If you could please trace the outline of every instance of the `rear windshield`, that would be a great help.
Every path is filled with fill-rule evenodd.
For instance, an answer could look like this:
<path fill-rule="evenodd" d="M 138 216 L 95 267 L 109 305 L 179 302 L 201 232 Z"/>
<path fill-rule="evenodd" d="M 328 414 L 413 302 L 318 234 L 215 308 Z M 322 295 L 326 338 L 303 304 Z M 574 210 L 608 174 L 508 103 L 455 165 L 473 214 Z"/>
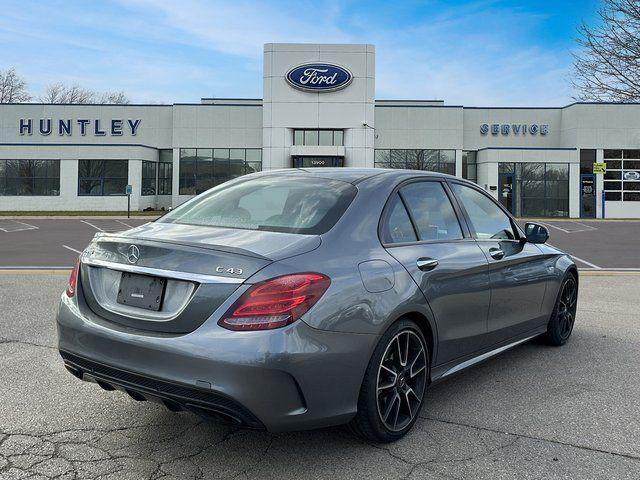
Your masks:
<path fill-rule="evenodd" d="M 322 234 L 329 230 L 342 215 L 354 197 L 357 191 L 353 185 L 345 182 L 314 177 L 304 178 L 293 176 L 276 177 L 272 176 L 265 176 L 223 184 L 201 195 L 170 212 L 157 221 L 164 223 L 174 223 L 207 226 L 306 234 Z"/>

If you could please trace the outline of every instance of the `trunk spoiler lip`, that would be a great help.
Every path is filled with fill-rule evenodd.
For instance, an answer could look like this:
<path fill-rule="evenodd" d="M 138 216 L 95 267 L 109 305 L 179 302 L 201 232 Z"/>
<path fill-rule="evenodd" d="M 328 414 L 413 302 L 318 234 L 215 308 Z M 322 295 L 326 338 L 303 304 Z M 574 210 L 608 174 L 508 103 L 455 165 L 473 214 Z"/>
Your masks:
<path fill-rule="evenodd" d="M 145 236 L 127 235 L 118 234 L 103 232 L 97 232 L 94 237 L 94 241 L 121 242 L 133 242 L 140 241 L 146 244 L 165 244 L 190 247 L 200 249 L 210 250 L 246 256 L 262 260 L 273 261 L 272 259 L 248 250 L 242 248 L 210 244 L 204 244 L 196 242 L 182 241 L 175 241 L 164 239 L 150 238 Z"/>

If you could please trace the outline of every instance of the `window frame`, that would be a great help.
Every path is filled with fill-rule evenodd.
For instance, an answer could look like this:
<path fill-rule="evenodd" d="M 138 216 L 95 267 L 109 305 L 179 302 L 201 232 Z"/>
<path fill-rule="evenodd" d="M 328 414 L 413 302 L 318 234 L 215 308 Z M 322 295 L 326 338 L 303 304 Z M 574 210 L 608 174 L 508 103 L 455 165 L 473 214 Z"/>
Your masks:
<path fill-rule="evenodd" d="M 130 163 L 129 159 L 106 159 L 102 158 L 98 159 L 88 159 L 84 158 L 82 159 L 78 159 L 77 172 L 77 196 L 82 197 L 116 197 L 127 196 L 126 191 L 121 194 L 104 194 L 104 188 L 105 180 L 114 180 L 126 178 L 125 189 L 126 190 L 126 185 L 129 185 L 129 171 Z M 85 161 L 92 162 L 96 161 L 111 162 L 115 161 L 122 162 L 126 162 L 126 170 L 127 174 L 126 177 L 108 177 L 104 175 L 93 177 L 80 177 L 80 162 Z M 80 184 L 82 180 L 95 180 L 100 181 L 100 194 L 94 195 L 83 193 L 80 192 Z"/>
<path fill-rule="evenodd" d="M 201 194 L 224 183 L 246 175 L 263 171 L 263 153 L 262 148 L 252 147 L 178 147 L 178 195 L 189 196 L 193 197 Z M 182 154 L 184 150 L 192 150 L 196 153 L 193 156 L 194 166 L 194 193 L 187 193 L 183 191 L 188 188 L 185 184 L 190 177 L 181 175 L 183 158 Z M 205 173 L 200 177 L 198 170 L 198 165 L 205 163 L 197 160 L 200 158 L 199 151 L 210 151 L 212 163 L 210 176 Z M 244 160 L 242 160 L 242 173 L 236 176 L 230 176 L 232 162 L 241 160 L 239 159 L 231 158 L 231 150 L 242 150 L 244 155 Z M 205 181 L 209 179 L 212 183 L 211 187 L 198 193 L 198 181 Z M 217 176 L 216 171 L 216 163 L 220 168 L 220 165 L 226 165 L 226 175 Z M 247 153 L 250 151 L 260 152 L 260 160 L 254 160 L 252 154 L 250 160 L 247 160 Z M 226 158 L 220 157 L 216 157 L 216 153 L 219 153 L 226 150 Z M 260 170 L 248 172 L 249 168 L 253 168 L 259 164 Z M 219 183 L 215 180 L 220 178 L 224 178 Z M 203 154 L 203 158 L 210 158 L 205 156 Z"/>
<path fill-rule="evenodd" d="M 61 193 L 61 184 L 60 180 L 61 160 L 53 158 L 41 159 L 19 158 L 12 158 L 8 159 L 0 159 L 0 163 L 4 163 L 4 168 L 0 169 L 0 183 L 3 187 L 0 190 L 0 197 L 58 197 Z M 35 166 L 34 162 L 52 162 L 46 169 L 54 168 L 53 166 L 57 161 L 57 166 L 58 176 L 43 176 L 39 175 L 23 176 L 9 176 L 7 173 L 8 169 L 7 164 L 12 161 L 21 162 L 28 162 L 29 171 L 35 171 Z M 29 179 L 31 185 L 32 193 L 28 194 L 7 194 L 7 180 L 24 180 Z M 58 193 L 47 193 L 43 194 L 33 193 L 33 191 L 37 180 L 53 181 L 57 180 L 57 189 L 53 189 Z"/>
<path fill-rule="evenodd" d="M 140 196 L 156 196 L 158 191 L 158 166 L 159 162 L 150 161 L 142 160 L 141 174 L 140 185 Z M 154 188 L 153 193 L 145 193 L 145 181 L 153 180 L 153 186 Z M 153 165 L 153 170 L 154 174 L 153 177 L 145 177 L 145 165 Z"/>
<path fill-rule="evenodd" d="M 416 245 L 427 244 L 456 243 L 474 240 L 466 223 L 463 219 L 462 212 L 445 178 L 441 178 L 417 177 L 413 177 L 402 181 L 395 186 L 386 200 L 378 222 L 377 232 L 379 241 L 384 248 L 391 248 Z M 436 182 L 440 184 L 444 191 L 449 201 L 454 212 L 462 233 L 462 238 L 455 239 L 420 240 L 418 229 L 412 214 L 403 197 L 400 193 L 400 189 L 410 184 L 419 182 Z M 412 242 L 388 242 L 384 241 L 383 228 L 388 219 L 391 212 L 392 199 L 397 194 L 401 201 L 409 218 L 417 240 Z"/>
<path fill-rule="evenodd" d="M 491 195 L 477 185 L 470 182 L 460 181 L 456 179 L 447 180 L 447 184 L 459 184 L 475 190 L 483 195 L 495 204 L 507 217 L 515 234 L 515 239 L 486 239 L 478 238 L 478 235 L 474 225 L 470 217 L 461 200 L 460 201 L 451 187 L 450 186 L 451 193 L 461 212 L 464 218 L 472 238 L 478 242 L 517 242 L 519 243 L 526 239 L 526 236 L 515 220 L 511 213 Z"/>

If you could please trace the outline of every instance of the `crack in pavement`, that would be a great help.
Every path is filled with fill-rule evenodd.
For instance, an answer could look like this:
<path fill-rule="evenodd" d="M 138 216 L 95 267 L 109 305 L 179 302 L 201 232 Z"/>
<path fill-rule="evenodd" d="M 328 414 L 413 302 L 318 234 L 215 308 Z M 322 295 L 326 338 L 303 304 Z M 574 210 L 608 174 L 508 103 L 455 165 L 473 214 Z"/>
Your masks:
<path fill-rule="evenodd" d="M 511 432 L 459 422 L 444 420 L 426 416 L 420 416 L 419 418 L 436 422 L 470 428 L 477 430 L 529 439 L 532 440 L 560 445 L 588 451 L 593 452 L 611 455 L 628 459 L 635 461 L 640 461 L 640 456 L 600 449 L 585 445 L 575 444 L 547 438 Z"/>
<path fill-rule="evenodd" d="M 33 342 L 25 341 L 21 340 L 13 339 L 0 338 L 0 345 L 5 344 L 18 344 L 36 347 L 50 349 L 57 350 L 57 347 L 53 346 L 40 344 Z"/>

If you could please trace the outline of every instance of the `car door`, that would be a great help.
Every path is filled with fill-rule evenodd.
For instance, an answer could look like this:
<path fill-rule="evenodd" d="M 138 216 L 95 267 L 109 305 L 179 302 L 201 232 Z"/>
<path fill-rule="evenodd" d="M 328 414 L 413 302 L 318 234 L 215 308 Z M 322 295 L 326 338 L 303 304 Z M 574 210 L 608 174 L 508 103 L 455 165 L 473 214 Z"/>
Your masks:
<path fill-rule="evenodd" d="M 488 322 L 489 338 L 492 343 L 498 343 L 532 329 L 547 321 L 542 312 L 542 304 L 545 293 L 548 274 L 544 255 L 539 247 L 523 240 L 523 236 L 511 218 L 505 211 L 490 195 L 478 188 L 458 182 L 450 182 L 451 187 L 468 222 L 469 229 L 487 258 L 491 288 L 491 303 Z"/>
<path fill-rule="evenodd" d="M 490 294 L 487 259 L 459 217 L 445 183 L 440 181 L 422 180 L 404 183 L 393 195 L 388 202 L 381 226 L 381 238 L 387 251 L 405 267 L 422 291 L 434 316 L 437 328 L 438 344 L 436 364 L 442 364 L 480 349 L 486 344 L 487 319 L 490 302 Z"/>

